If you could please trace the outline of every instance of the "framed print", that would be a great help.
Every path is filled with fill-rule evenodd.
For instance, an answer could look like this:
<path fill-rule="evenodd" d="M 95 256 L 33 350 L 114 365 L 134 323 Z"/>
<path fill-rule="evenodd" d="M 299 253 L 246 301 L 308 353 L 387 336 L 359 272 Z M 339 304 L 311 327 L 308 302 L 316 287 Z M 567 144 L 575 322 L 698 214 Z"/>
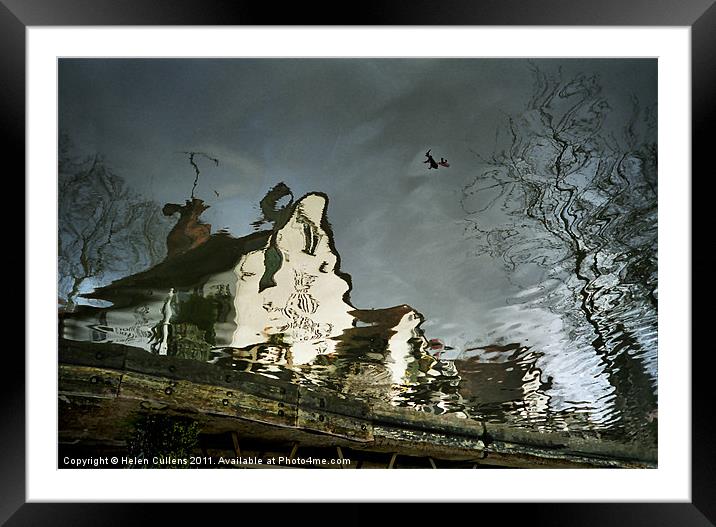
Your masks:
<path fill-rule="evenodd" d="M 705 130 L 712 92 L 714 7 L 707 2 L 594 7 L 560 2 L 537 12 L 521 1 L 502 5 L 449 2 L 438 11 L 423 4 L 398 10 L 387 2 L 344 20 L 322 10 L 266 12 L 254 5 L 115 6 L 65 1 L 3 4 L 6 119 L 19 153 L 23 126 L 27 198 L 26 357 L 13 371 L 5 404 L 5 516 L 10 526 L 62 520 L 68 524 L 123 523 L 140 515 L 138 502 L 340 502 L 362 523 L 357 504 L 383 502 L 492 504 L 545 524 L 708 524 L 714 517 L 709 395 L 705 391 L 710 355 L 691 343 L 691 171 L 706 159 Z"/>

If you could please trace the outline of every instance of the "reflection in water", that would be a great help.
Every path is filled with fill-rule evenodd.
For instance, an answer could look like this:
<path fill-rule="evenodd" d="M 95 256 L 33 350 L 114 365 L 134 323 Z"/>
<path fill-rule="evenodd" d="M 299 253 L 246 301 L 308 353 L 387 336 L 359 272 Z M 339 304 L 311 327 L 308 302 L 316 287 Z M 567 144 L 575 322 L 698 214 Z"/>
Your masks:
<path fill-rule="evenodd" d="M 511 144 L 485 162 L 490 167 L 464 188 L 461 204 L 467 216 L 467 236 L 477 244 L 478 254 L 503 260 L 520 292 L 493 313 L 495 324 L 483 335 L 454 351 L 421 327 L 426 318 L 408 305 L 371 309 L 358 308 L 351 303 L 351 277 L 343 272 L 327 216 L 328 196 L 312 192 L 297 200 L 285 183 L 274 186 L 260 203 L 262 218 L 253 224 L 257 231 L 239 239 L 222 232 L 214 234 L 198 218 L 206 206 L 195 197 L 183 206 L 167 204 L 163 211 L 182 216 L 167 238 L 168 258 L 143 272 L 129 275 L 85 297 L 112 307 L 71 306 L 62 316 L 62 335 L 67 339 L 120 343 L 145 349 L 149 353 L 192 359 L 297 383 L 324 386 L 356 397 L 380 399 L 426 412 L 446 413 L 542 430 L 588 431 L 625 440 L 656 441 L 656 154 L 653 111 L 641 112 L 635 101 L 634 116 L 618 141 L 614 130 L 602 130 L 609 110 L 594 79 L 554 80 L 536 71 L 535 97 L 525 113 L 509 121 Z M 501 212 L 502 222 L 485 223 L 484 211 Z M 524 322 L 542 316 L 540 331 Z"/>
<path fill-rule="evenodd" d="M 380 398 L 434 412 L 462 411 L 458 386 L 460 378 L 453 362 L 435 358 L 435 340 L 429 343 L 420 327 L 425 317 L 406 304 L 384 309 L 358 309 L 350 303 L 351 277 L 340 271 L 340 262 L 326 214 L 328 197 L 319 193 L 310 193 L 294 203 L 293 198 L 280 210 L 276 210 L 276 193 L 291 194 L 283 183 L 272 189 L 262 203 L 262 211 L 273 228 L 238 239 L 218 233 L 183 251 L 169 251 L 165 261 L 147 271 L 121 279 L 87 296 L 113 303 L 109 308 L 80 307 L 63 318 L 63 336 L 69 339 L 121 343 L 142 348 L 151 353 L 199 360 L 299 383 L 322 385 L 355 396 Z M 172 248 L 182 236 L 182 219 L 166 241 Z M 189 228 L 196 230 L 197 216 Z"/>
<path fill-rule="evenodd" d="M 562 348 L 571 350 L 567 357 L 546 356 L 539 362 L 543 368 L 558 369 L 571 362 L 571 377 L 584 385 L 583 393 L 589 393 L 592 385 L 600 385 L 587 401 L 562 400 L 559 406 L 575 409 L 575 415 L 585 415 L 632 439 L 645 435 L 655 440 L 656 426 L 648 417 L 656 411 L 657 250 L 657 178 L 656 115 L 655 108 L 642 109 L 634 98 L 631 118 L 627 122 L 609 123 L 610 108 L 595 77 L 578 76 L 565 81 L 534 68 L 534 96 L 524 114 L 509 119 L 509 141 L 505 149 L 495 153 L 485 162 L 488 168 L 463 189 L 462 206 L 467 215 L 467 235 L 475 242 L 479 252 L 502 260 L 524 292 L 514 303 L 549 311 L 559 318 L 568 337 Z M 555 375 L 555 390 L 564 377 Z M 490 224 L 482 218 L 493 212 Z"/>
<path fill-rule="evenodd" d="M 536 363 L 544 354 L 518 343 L 465 348 L 448 359 L 440 358 L 450 350 L 437 338 L 428 339 L 421 329 L 425 317 L 406 304 L 384 309 L 358 309 L 350 303 L 351 278 L 340 271 L 340 261 L 326 216 L 328 197 L 314 192 L 289 205 L 290 212 L 271 229 L 237 239 L 224 234 L 213 235 L 195 249 L 174 255 L 149 270 L 120 280 L 90 295 L 113 303 L 108 309 L 83 306 L 63 318 L 63 336 L 70 339 L 121 343 L 142 348 L 151 353 L 198 360 L 301 384 L 320 385 L 361 398 L 377 398 L 431 413 L 456 413 L 463 416 L 545 429 L 606 429 L 576 402 L 569 408 L 550 407 L 553 377 L 544 375 Z"/>

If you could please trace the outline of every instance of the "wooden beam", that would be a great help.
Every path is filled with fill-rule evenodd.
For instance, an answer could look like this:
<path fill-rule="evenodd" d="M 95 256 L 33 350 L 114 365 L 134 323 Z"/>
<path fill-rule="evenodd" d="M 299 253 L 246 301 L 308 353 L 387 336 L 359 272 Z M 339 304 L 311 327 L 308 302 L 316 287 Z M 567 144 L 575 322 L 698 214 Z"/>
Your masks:
<path fill-rule="evenodd" d="M 238 453 L 238 430 L 245 438 L 285 437 L 293 444 L 292 456 L 299 442 L 308 446 L 329 445 L 367 451 L 391 453 L 391 467 L 397 454 L 427 458 L 435 466 L 435 459 L 469 461 L 481 465 L 553 467 L 576 466 L 631 467 L 656 467 L 656 452 L 647 445 L 625 444 L 590 436 L 556 432 L 546 433 L 465 419 L 450 415 L 437 416 L 372 400 L 368 403 L 321 387 L 299 387 L 291 383 L 189 360 L 157 356 L 127 346 L 60 341 L 59 377 L 60 438 L 64 441 L 88 440 L 120 441 L 119 431 L 127 431 L 126 420 L 141 412 L 173 412 L 195 416 L 205 430 L 231 432 Z"/>

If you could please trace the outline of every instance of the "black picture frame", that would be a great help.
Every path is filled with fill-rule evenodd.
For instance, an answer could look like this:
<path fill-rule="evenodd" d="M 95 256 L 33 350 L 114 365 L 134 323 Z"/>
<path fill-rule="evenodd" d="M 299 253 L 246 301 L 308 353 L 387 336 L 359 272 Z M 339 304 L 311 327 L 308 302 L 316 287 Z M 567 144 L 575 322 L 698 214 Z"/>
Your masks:
<path fill-rule="evenodd" d="M 340 2 L 283 3 L 280 8 L 271 3 L 211 0 L 0 0 L 1 118 L 6 135 L 3 147 L 18 164 L 15 173 L 25 173 L 25 31 L 28 26 L 140 25 L 448 25 L 689 26 L 692 32 L 692 166 L 694 171 L 708 177 L 707 160 L 711 150 L 707 133 L 716 95 L 716 7 L 713 0 L 469 0 L 393 2 L 364 1 L 351 8 Z M 711 448 L 715 441 L 710 374 L 714 369 L 713 351 L 707 346 L 691 346 L 692 335 L 685 335 L 684 343 L 691 351 L 692 379 L 692 501 L 688 503 L 478 504 L 470 513 L 485 522 L 491 513 L 501 514 L 511 524 L 590 526 L 594 525 L 707 526 L 716 523 L 716 457 Z M 6 345 L 5 374 L 0 414 L 0 520 L 9 525 L 115 525 L 168 522 L 186 515 L 185 505 L 100 504 L 25 504 L 25 360 L 11 345 Z M 325 515 L 326 521 L 356 524 L 372 523 L 375 513 L 364 505 L 348 504 Z M 412 513 L 426 522 L 428 509 L 450 522 L 443 504 Z M 211 517 L 227 510 L 227 505 L 203 504 L 202 508 L 212 507 Z M 392 513 L 405 522 L 405 513 L 381 512 L 381 519 L 390 521 Z M 300 517 L 304 508 L 296 504 L 290 510 L 291 518 Z M 271 505 L 271 520 L 277 520 L 277 509 Z M 313 511 L 310 520 L 321 522 Z M 263 515 L 264 509 L 250 512 Z M 246 515 L 246 504 L 240 505 Z"/>

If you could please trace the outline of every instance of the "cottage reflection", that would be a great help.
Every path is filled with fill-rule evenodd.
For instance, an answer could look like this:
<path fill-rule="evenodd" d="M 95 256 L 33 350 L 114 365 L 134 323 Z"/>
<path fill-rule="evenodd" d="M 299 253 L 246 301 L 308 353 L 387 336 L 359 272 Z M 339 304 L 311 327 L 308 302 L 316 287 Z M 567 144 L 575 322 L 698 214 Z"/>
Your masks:
<path fill-rule="evenodd" d="M 342 272 L 327 214 L 328 196 L 313 192 L 294 202 L 289 189 L 281 183 L 269 191 L 261 206 L 265 219 L 258 224 L 272 224 L 272 228 L 238 239 L 221 232 L 202 239 L 184 251 L 169 250 L 167 259 L 149 270 L 114 282 L 89 296 L 114 304 L 106 309 L 83 306 L 63 320 L 63 336 L 69 339 L 120 343 L 145 349 L 149 353 L 206 361 L 242 370 L 307 383 L 327 385 L 345 393 L 382 398 L 414 406 L 425 406 L 425 387 L 447 377 L 452 382 L 449 399 L 459 398 L 456 388 L 459 378 L 453 363 L 433 356 L 435 340 L 429 342 L 420 326 L 425 317 L 407 305 L 378 309 L 359 309 L 350 302 L 351 276 Z M 182 235 L 181 219 L 166 241 L 172 247 Z M 202 233 L 209 227 L 194 216 L 192 232 L 202 225 Z M 434 394 L 427 398 L 436 404 L 445 398 Z M 419 390 L 410 390 L 409 386 L 424 386 Z"/>

